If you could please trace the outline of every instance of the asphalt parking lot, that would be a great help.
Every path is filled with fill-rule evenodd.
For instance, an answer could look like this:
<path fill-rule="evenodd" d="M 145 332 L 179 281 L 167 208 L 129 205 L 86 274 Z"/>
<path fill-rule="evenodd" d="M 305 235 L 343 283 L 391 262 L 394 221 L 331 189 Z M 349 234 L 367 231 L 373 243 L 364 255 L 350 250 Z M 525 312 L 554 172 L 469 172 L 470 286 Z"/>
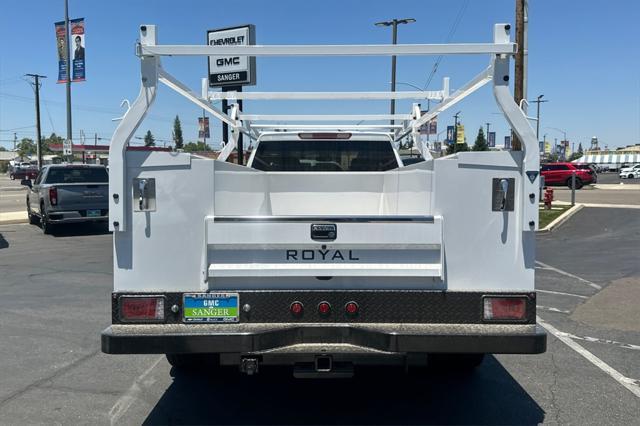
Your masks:
<path fill-rule="evenodd" d="M 43 235 L 38 227 L 24 224 L 0 225 L 0 378 L 0 424 L 70 424 L 204 424 L 580 424 L 639 424 L 640 400 L 640 282 L 640 215 L 637 209 L 584 208 L 554 233 L 539 236 L 537 282 L 540 319 L 558 335 L 549 334 L 547 353 L 534 356 L 490 356 L 472 376 L 432 373 L 407 377 L 397 370 L 367 370 L 350 380 L 295 380 L 284 370 L 265 370 L 256 377 L 212 377 L 205 371 L 195 374 L 179 374 L 160 356 L 111 356 L 100 353 L 100 332 L 110 323 L 111 261 L 111 236 L 100 227 L 65 228 L 56 236 Z"/>

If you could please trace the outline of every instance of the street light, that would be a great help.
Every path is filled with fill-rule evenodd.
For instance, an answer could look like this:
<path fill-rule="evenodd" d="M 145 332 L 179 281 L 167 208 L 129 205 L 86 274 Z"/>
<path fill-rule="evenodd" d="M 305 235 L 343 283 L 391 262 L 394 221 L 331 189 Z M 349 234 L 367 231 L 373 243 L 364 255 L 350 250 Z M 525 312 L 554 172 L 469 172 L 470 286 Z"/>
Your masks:
<path fill-rule="evenodd" d="M 404 19 L 394 19 L 390 21 L 384 21 L 375 23 L 376 26 L 381 27 L 392 27 L 392 43 L 393 45 L 397 44 L 397 26 L 400 24 L 407 24 L 412 23 L 417 21 L 412 18 L 406 18 Z M 396 85 L 396 57 L 397 56 L 393 55 L 391 65 L 392 69 L 391 74 L 391 91 L 395 93 Z M 395 99 L 391 99 L 390 114 L 393 115 L 395 114 Z M 395 125 L 395 120 L 391 119 L 391 125 Z"/>
<path fill-rule="evenodd" d="M 462 111 L 458 111 L 454 116 L 454 139 L 453 143 L 455 144 L 457 143 L 458 129 L 458 119 L 461 112 Z"/>
<path fill-rule="evenodd" d="M 545 96 L 543 94 L 538 96 L 536 100 L 532 102 L 538 103 L 537 104 L 537 108 L 536 129 L 536 138 L 538 142 L 539 140 L 540 118 L 540 104 L 546 102 L 548 102 L 548 100 L 543 100 L 541 99 Z"/>

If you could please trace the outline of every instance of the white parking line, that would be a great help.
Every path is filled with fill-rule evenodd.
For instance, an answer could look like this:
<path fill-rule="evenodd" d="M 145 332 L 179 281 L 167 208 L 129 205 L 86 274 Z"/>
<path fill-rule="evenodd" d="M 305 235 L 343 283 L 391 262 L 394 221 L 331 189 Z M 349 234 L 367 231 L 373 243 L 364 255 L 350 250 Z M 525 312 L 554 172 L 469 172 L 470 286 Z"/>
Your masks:
<path fill-rule="evenodd" d="M 536 309 L 546 310 L 547 311 L 553 312 L 566 314 L 570 314 L 571 312 L 567 310 L 562 310 L 557 308 L 538 305 L 537 304 Z"/>
<path fill-rule="evenodd" d="M 571 293 L 567 293 L 555 291 L 546 290 L 536 289 L 536 292 L 543 293 L 544 293 L 567 296 L 575 297 L 584 299 L 588 299 L 590 297 L 581 295 Z"/>
<path fill-rule="evenodd" d="M 535 262 L 544 268 L 542 269 L 550 270 L 559 274 L 567 276 L 582 282 L 598 290 L 602 290 L 602 286 L 599 285 L 570 273 L 551 266 L 539 261 Z"/>
<path fill-rule="evenodd" d="M 614 340 L 604 339 L 587 336 L 579 336 L 563 332 L 559 332 L 572 339 L 577 340 L 581 340 L 593 343 L 607 344 L 620 347 L 620 348 L 634 350 L 640 350 L 640 346 L 632 344 L 620 342 Z"/>
<path fill-rule="evenodd" d="M 640 398 L 640 386 L 637 380 L 626 377 L 590 352 L 574 341 L 565 333 L 558 330 L 550 324 L 546 322 L 537 315 L 537 322 L 549 332 L 594 365 L 607 374 L 631 392 L 638 398 Z"/>
<path fill-rule="evenodd" d="M 136 379 L 129 389 L 120 397 L 109 411 L 110 421 L 111 425 L 116 424 L 121 417 L 125 414 L 133 403 L 138 399 L 139 395 L 142 391 L 142 387 L 140 386 L 148 385 L 146 378 L 151 372 L 165 357 L 161 356 L 146 370 L 139 376 Z"/>

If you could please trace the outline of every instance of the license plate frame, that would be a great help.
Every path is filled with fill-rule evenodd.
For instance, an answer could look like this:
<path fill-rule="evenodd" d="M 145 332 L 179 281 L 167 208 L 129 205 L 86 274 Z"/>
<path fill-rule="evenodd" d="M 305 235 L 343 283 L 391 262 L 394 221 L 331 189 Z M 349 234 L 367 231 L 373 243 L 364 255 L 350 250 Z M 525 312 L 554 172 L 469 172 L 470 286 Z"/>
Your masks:
<path fill-rule="evenodd" d="M 187 293 L 183 294 L 183 322 L 188 323 L 235 323 L 239 322 L 239 293 L 223 292 L 215 293 Z"/>
<path fill-rule="evenodd" d="M 100 217 L 101 215 L 101 210 L 99 209 L 87 209 L 86 212 L 86 216 L 90 218 L 93 217 Z"/>

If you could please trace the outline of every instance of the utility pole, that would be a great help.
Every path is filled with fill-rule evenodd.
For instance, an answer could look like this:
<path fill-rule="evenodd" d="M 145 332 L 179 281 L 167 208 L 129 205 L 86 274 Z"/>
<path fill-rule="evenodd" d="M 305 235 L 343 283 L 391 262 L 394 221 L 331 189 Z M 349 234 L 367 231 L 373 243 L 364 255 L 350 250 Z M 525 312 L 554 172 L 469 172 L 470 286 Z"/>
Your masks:
<path fill-rule="evenodd" d="M 488 144 L 489 133 L 490 125 L 492 123 L 487 122 L 486 124 L 487 128 L 486 133 L 486 138 Z"/>
<path fill-rule="evenodd" d="M 206 119 L 205 111 L 203 108 L 202 112 L 203 118 L 203 141 L 206 147 Z"/>
<path fill-rule="evenodd" d="M 36 121 L 36 142 L 37 164 L 39 170 L 42 166 L 42 160 L 41 137 L 40 110 L 40 102 L 39 95 L 40 83 L 39 78 L 46 78 L 46 76 L 37 74 L 26 74 L 24 75 L 33 78 L 33 85 L 35 92 L 35 99 Z M 15 144 L 15 138 L 14 140 L 14 146 Z"/>
<path fill-rule="evenodd" d="M 539 142 L 540 117 L 540 103 L 548 102 L 548 100 L 542 100 L 543 95 L 539 95 L 534 102 L 537 104 L 537 108 L 536 129 L 536 137 Z"/>
<path fill-rule="evenodd" d="M 458 129 L 458 123 L 459 115 L 461 112 L 462 111 L 458 111 L 454 116 L 454 139 L 453 143 L 456 144 L 457 144 Z"/>
<path fill-rule="evenodd" d="M 526 29 L 527 21 L 526 17 L 527 13 L 527 0 L 516 0 L 516 42 L 518 49 L 515 58 L 515 71 L 514 94 L 514 100 L 519 107 L 523 99 L 526 99 L 526 58 L 528 54 L 527 49 Z M 522 150 L 521 142 L 515 133 L 512 131 L 512 151 L 518 151 Z M 526 115 L 526 106 L 522 105 L 523 109 Z"/>
<path fill-rule="evenodd" d="M 17 145 L 17 134 L 18 133 L 14 132 L 13 149 L 13 151 L 16 151 Z"/>
<path fill-rule="evenodd" d="M 68 0 L 65 0 L 65 41 L 66 39 L 65 48 L 65 55 L 67 63 L 66 70 L 66 107 L 67 129 L 67 140 L 73 143 L 72 132 L 71 96 L 71 72 L 72 62 L 70 56 L 70 39 L 69 41 L 70 33 L 69 23 L 68 4 Z"/>
<path fill-rule="evenodd" d="M 400 24 L 407 24 L 412 23 L 417 21 L 412 18 L 407 18 L 405 19 L 394 19 L 390 21 L 384 21 L 375 23 L 376 26 L 385 27 L 392 26 L 392 44 L 395 45 L 397 44 L 397 26 Z M 391 92 L 396 92 L 396 57 L 394 54 L 391 59 Z M 390 114 L 393 115 L 395 114 L 395 99 L 391 99 L 390 110 Z M 393 118 L 390 122 L 392 126 L 395 124 L 395 120 Z"/>

